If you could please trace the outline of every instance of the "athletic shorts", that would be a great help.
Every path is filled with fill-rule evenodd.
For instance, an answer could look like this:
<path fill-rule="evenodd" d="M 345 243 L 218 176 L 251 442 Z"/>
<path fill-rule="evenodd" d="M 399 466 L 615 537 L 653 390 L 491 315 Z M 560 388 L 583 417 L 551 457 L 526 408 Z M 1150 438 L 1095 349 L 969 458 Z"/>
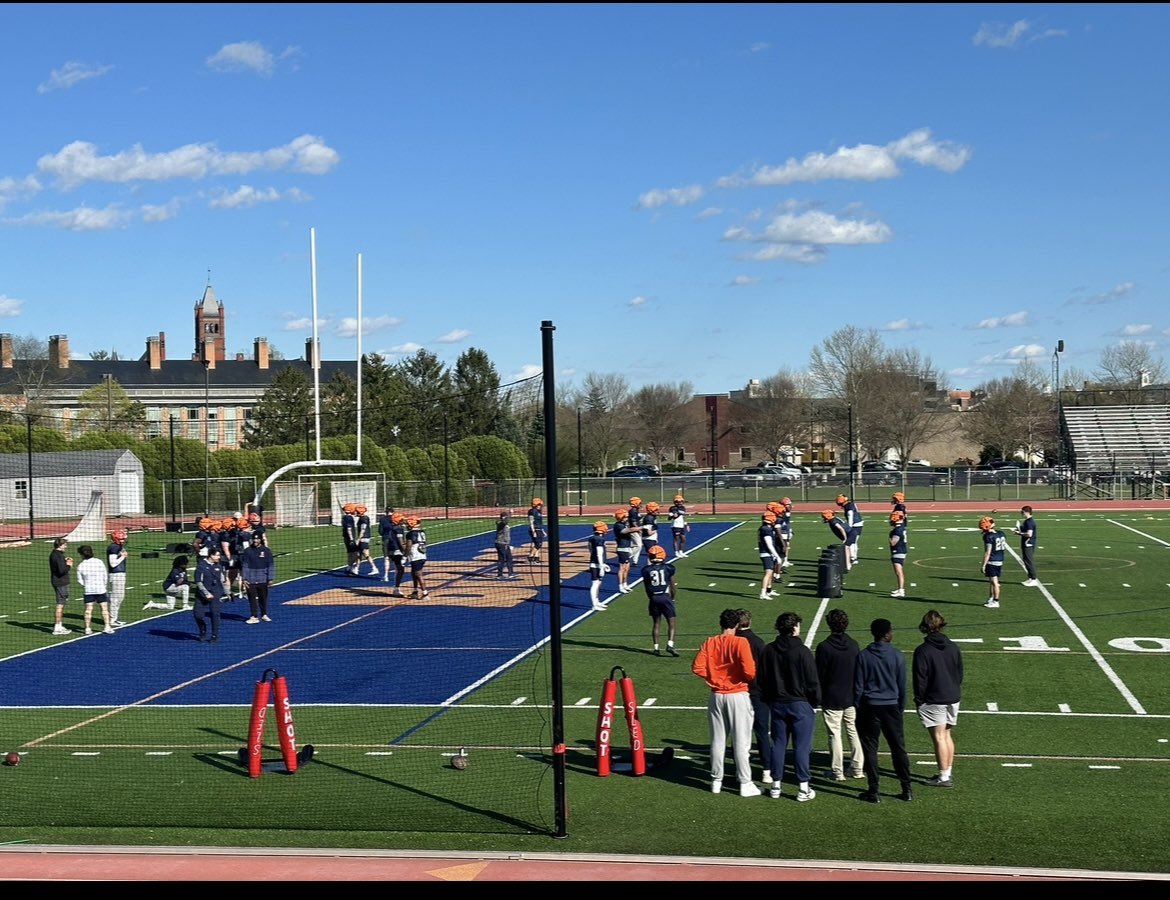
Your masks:
<path fill-rule="evenodd" d="M 70 586 L 67 584 L 63 585 L 58 585 L 54 586 L 57 605 L 63 605 L 68 601 L 69 597 Z"/>
<path fill-rule="evenodd" d="M 760 558 L 762 568 L 766 571 L 771 571 L 774 567 L 774 566 L 779 564 L 773 556 L 769 555 L 765 556 L 763 554 Z"/>
<path fill-rule="evenodd" d="M 983 573 L 987 578 L 996 578 L 1001 575 L 1002 567 L 1001 563 L 992 564 L 988 563 L 984 568 Z"/>
<path fill-rule="evenodd" d="M 943 725 L 956 726 L 959 709 L 959 702 L 948 704 L 922 704 L 917 707 L 918 716 L 924 727 L 929 728 Z"/>
<path fill-rule="evenodd" d="M 668 619 L 676 618 L 676 609 L 674 601 L 669 598 L 663 601 L 651 600 L 648 605 L 648 614 L 653 618 L 657 618 L 664 617 Z"/>

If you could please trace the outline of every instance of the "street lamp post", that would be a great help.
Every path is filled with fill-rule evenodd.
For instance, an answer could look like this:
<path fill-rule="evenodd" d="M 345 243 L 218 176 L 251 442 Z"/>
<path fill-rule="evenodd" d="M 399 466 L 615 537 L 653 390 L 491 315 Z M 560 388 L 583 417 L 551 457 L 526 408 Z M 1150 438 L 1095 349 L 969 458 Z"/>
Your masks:
<path fill-rule="evenodd" d="M 1057 438 L 1057 464 L 1064 464 L 1063 441 L 1063 431 L 1061 423 L 1061 409 L 1060 362 L 1060 355 L 1064 350 L 1064 341 L 1059 339 L 1053 353 L 1053 388 L 1055 396 L 1055 410 Z"/>
<path fill-rule="evenodd" d="M 583 516 L 582 473 L 582 425 L 581 410 L 578 406 L 577 411 L 577 482 L 578 504 L 578 515 Z"/>

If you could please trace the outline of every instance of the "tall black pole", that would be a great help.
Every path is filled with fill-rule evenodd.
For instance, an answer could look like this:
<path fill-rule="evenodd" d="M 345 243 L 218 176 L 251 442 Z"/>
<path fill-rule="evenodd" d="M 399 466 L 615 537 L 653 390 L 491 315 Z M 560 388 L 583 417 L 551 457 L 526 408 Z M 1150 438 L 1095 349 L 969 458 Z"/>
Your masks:
<path fill-rule="evenodd" d="M 446 520 L 450 518 L 450 484 L 449 461 L 448 446 L 449 442 L 448 429 L 448 414 L 444 410 L 443 419 L 443 436 L 444 458 L 444 486 L 445 516 Z"/>
<path fill-rule="evenodd" d="M 544 320 L 541 327 L 542 334 L 543 398 L 545 438 L 546 495 L 550 500 L 548 507 L 548 558 L 552 731 L 552 756 L 554 775 L 555 828 L 554 837 L 567 837 L 566 752 L 564 733 L 563 667 L 561 635 L 562 622 L 561 607 L 559 512 L 557 499 L 556 440 L 556 416 L 553 347 L 553 322 Z"/>
<path fill-rule="evenodd" d="M 582 426 L 581 411 L 578 407 L 577 412 L 577 471 L 578 515 L 583 517 L 582 475 L 583 464 L 582 459 Z"/>
<path fill-rule="evenodd" d="M 848 407 L 848 429 L 849 451 L 849 477 L 850 493 L 853 494 L 856 484 L 856 479 L 857 475 L 856 471 L 858 464 L 855 453 L 855 443 L 853 427 L 853 408 L 851 403 Z"/>
<path fill-rule="evenodd" d="M 29 525 L 29 541 L 35 540 L 34 480 L 33 473 L 33 441 L 32 418 L 28 411 L 27 402 L 26 403 L 25 416 L 26 414 L 27 448 L 28 491 Z"/>
<path fill-rule="evenodd" d="M 716 477 L 717 453 L 716 434 L 717 402 L 716 397 L 710 397 L 710 448 L 711 490 L 711 510 L 714 515 L 716 511 L 715 487 Z"/>
<path fill-rule="evenodd" d="M 210 464 L 210 423 L 209 416 L 210 412 L 209 395 L 210 361 L 205 360 L 205 397 L 204 420 L 205 462 L 205 501 L 204 516 L 210 515 L 209 478 Z"/>

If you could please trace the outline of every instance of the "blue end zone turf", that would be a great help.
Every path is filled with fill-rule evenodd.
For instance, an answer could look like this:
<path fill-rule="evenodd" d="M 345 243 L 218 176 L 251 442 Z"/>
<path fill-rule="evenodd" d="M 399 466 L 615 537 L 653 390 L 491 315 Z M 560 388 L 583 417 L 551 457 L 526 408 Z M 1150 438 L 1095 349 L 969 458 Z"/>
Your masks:
<path fill-rule="evenodd" d="M 288 678 L 293 704 L 396 705 L 438 704 L 480 684 L 539 645 L 548 636 L 548 587 L 533 585 L 531 574 L 516 582 L 495 582 L 493 563 L 436 587 L 428 599 L 414 603 L 390 597 L 391 586 L 377 579 L 347 576 L 336 570 L 273 586 L 269 596 L 272 623 L 244 624 L 250 610 L 245 599 L 224 603 L 219 643 L 201 644 L 190 612 L 158 616 L 118 630 L 117 634 L 70 640 L 0 662 L 0 708 L 67 707 L 84 708 L 134 705 L 249 705 L 256 683 L 270 667 Z M 581 546 L 592 530 L 588 525 L 562 525 L 562 625 L 572 627 L 590 611 L 589 576 L 582 563 Z M 492 544 L 489 534 L 433 544 L 425 575 L 440 569 L 444 561 L 471 561 Z M 611 572 L 604 577 L 600 596 L 613 604 L 623 599 L 642 605 L 645 597 L 639 585 L 628 596 L 617 593 L 617 563 L 612 540 L 606 544 Z M 733 528 L 733 523 L 694 523 L 687 539 L 691 551 Z M 514 604 L 492 603 L 491 594 L 498 584 L 530 594 Z M 669 527 L 660 529 L 661 542 L 673 559 Z M 522 574 L 531 565 L 520 552 L 515 568 Z M 346 592 L 343 602 L 332 601 L 330 592 Z M 547 577 L 547 567 L 539 567 L 539 577 Z M 640 577 L 631 570 L 631 586 Z M 323 594 L 318 602 L 305 600 Z"/>

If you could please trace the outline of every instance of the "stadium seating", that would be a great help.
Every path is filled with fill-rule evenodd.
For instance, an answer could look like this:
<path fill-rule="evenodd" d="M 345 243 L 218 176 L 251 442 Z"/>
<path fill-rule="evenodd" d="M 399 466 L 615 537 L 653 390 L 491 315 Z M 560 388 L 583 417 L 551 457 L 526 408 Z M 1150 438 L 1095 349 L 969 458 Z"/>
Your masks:
<path fill-rule="evenodd" d="M 1141 405 L 1137 406 L 1100 406 L 1080 407 L 1066 406 L 1062 409 L 1063 425 L 1076 472 L 1148 473 L 1152 471 L 1170 472 L 1170 406 Z"/>

